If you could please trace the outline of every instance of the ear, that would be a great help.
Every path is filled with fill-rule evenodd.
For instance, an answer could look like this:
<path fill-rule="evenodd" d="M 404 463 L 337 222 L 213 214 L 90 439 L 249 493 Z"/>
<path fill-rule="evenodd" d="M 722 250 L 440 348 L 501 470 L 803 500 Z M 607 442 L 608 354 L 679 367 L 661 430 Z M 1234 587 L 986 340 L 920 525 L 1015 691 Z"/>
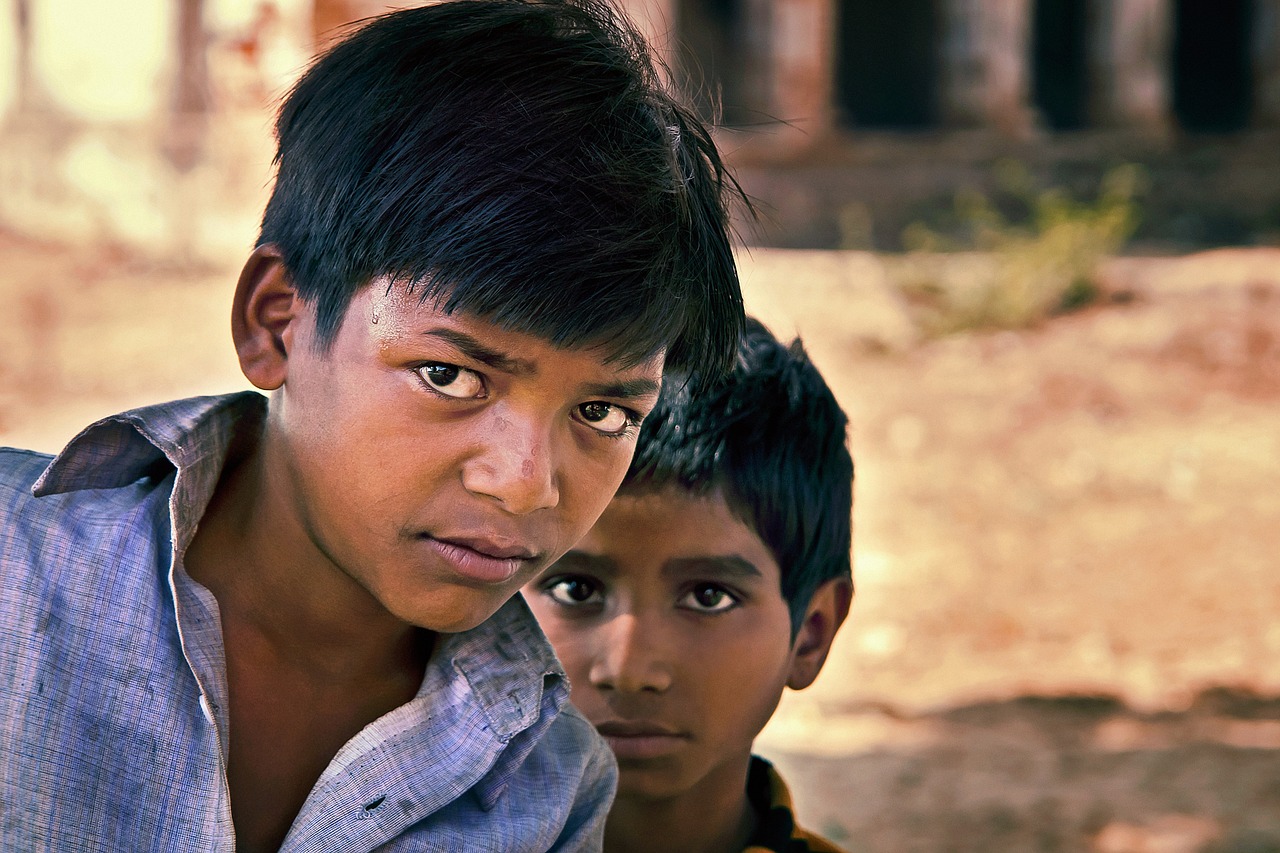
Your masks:
<path fill-rule="evenodd" d="M 288 355 L 301 314 L 301 305 L 278 248 L 270 243 L 256 248 L 243 268 L 235 292 L 232 311 L 232 334 L 242 371 L 254 386 L 265 391 L 275 390 L 284 385 Z"/>
<path fill-rule="evenodd" d="M 793 645 L 791 667 L 786 686 L 794 689 L 805 689 L 815 680 L 825 662 L 836 632 L 848 615 L 852 598 L 852 586 L 849 579 L 839 578 L 827 581 L 817 589 L 811 599 Z"/>

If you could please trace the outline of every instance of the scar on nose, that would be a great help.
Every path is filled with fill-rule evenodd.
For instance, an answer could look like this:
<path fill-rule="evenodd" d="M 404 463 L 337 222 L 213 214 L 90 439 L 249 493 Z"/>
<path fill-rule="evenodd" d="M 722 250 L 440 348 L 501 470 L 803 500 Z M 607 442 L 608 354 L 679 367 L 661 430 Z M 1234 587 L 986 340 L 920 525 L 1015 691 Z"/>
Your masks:
<path fill-rule="evenodd" d="M 505 419 L 501 417 L 495 417 L 495 429 L 499 432 L 504 432 L 509 426 L 509 422 Z"/>
<path fill-rule="evenodd" d="M 522 476 L 528 478 L 532 476 L 534 472 L 534 465 L 533 460 L 527 459 L 522 462 Z"/>

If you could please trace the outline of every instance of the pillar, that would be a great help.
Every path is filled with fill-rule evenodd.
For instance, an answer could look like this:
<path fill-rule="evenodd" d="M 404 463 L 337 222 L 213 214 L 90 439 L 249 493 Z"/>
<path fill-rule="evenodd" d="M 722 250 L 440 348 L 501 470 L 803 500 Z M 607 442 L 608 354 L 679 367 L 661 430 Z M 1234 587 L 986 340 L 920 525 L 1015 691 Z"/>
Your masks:
<path fill-rule="evenodd" d="M 943 58 L 944 64 L 942 110 L 944 123 L 954 127 L 973 127 L 993 129 L 1010 136 L 1022 136 L 1031 130 L 1034 114 L 1030 104 L 1031 0 L 946 0 L 944 17 Z"/>
<path fill-rule="evenodd" d="M 773 16 L 768 29 L 767 62 L 763 64 L 770 83 L 767 100 L 772 116 L 792 123 L 788 126 L 777 131 L 798 146 L 820 139 L 832 128 L 834 96 L 835 0 L 775 0 L 769 13 Z"/>
<path fill-rule="evenodd" d="M 1150 135 L 1163 135 L 1170 127 L 1172 12 L 1170 0 L 1095 0 L 1091 10 L 1094 14 L 1093 40 L 1090 55 L 1092 120 L 1098 126 L 1139 131 Z"/>
<path fill-rule="evenodd" d="M 1280 0 L 1255 0 L 1255 20 L 1253 49 L 1254 95 L 1253 124 L 1259 127 L 1280 128 Z"/>

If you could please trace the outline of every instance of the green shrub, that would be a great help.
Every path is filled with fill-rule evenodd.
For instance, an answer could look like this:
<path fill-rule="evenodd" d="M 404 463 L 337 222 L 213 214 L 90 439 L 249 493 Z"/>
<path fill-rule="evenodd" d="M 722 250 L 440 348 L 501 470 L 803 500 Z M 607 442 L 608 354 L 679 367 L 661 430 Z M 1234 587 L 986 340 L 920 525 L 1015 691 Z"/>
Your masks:
<path fill-rule="evenodd" d="M 1005 329 L 1031 326 L 1054 314 L 1081 308 L 1097 299 L 1096 273 L 1100 262 L 1116 253 L 1132 234 L 1138 220 L 1137 195 L 1142 175 L 1132 164 L 1114 168 L 1104 176 L 1098 197 L 1092 203 L 1076 201 L 1060 187 L 1037 191 L 1021 164 L 1003 164 L 998 175 L 1002 188 L 1024 201 L 1028 214 L 1026 223 L 1011 222 L 986 195 L 971 191 L 956 195 L 955 214 L 962 227 L 960 238 L 949 238 L 917 222 L 903 233 L 908 253 L 888 260 L 890 276 L 907 299 L 917 322 L 927 334 L 941 334 L 970 329 Z"/>

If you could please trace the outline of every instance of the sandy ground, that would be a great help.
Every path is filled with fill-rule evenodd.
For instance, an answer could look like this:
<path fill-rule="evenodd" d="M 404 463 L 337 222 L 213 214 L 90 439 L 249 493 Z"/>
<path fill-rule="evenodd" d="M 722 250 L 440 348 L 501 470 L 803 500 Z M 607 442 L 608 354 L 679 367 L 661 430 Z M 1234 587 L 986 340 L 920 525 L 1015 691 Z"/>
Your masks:
<path fill-rule="evenodd" d="M 802 818 L 855 851 L 1099 851 L 1103 853 L 1260 853 L 1280 850 L 1280 491 L 1280 250 L 1226 250 L 1182 258 L 1116 260 L 1107 269 L 1108 288 L 1124 298 L 1026 331 L 919 341 L 871 255 L 756 251 L 743 264 L 748 306 L 782 335 L 798 329 L 851 415 L 857 472 L 855 607 L 820 681 L 810 690 L 788 696 L 759 744 L 791 777 Z M 243 388 L 226 332 L 234 269 L 166 270 L 116 253 L 43 246 L 0 234 L 0 290 L 10 308 L 0 322 L 0 443 L 54 450 L 93 418 L 158 399 Z"/>

